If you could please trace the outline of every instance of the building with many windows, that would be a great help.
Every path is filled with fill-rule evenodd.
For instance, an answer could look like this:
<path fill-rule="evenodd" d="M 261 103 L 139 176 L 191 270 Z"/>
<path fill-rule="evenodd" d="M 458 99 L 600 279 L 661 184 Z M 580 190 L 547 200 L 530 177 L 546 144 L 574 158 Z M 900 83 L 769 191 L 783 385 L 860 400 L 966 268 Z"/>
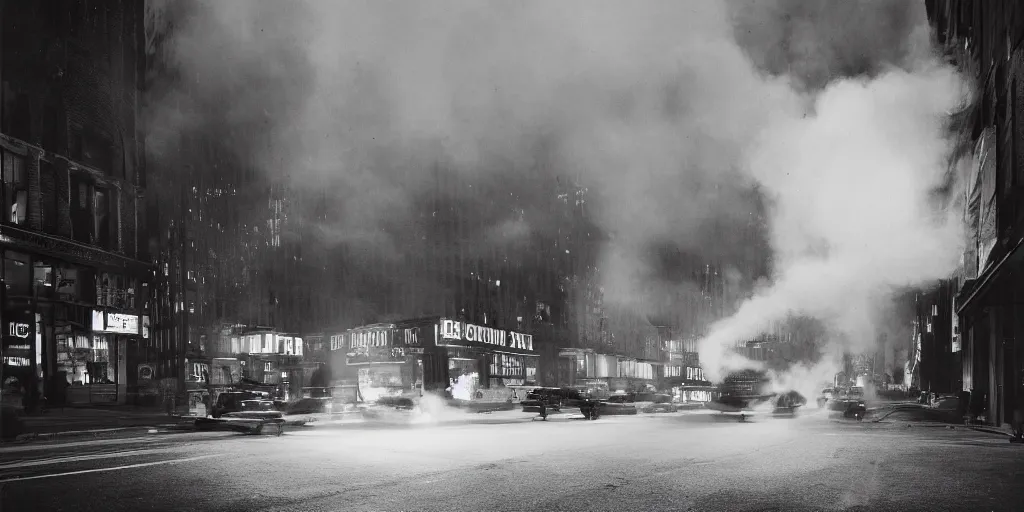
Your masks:
<path fill-rule="evenodd" d="M 139 116 L 141 74 L 143 70 L 141 3 L 129 1 L 92 2 L 59 0 L 52 2 L 0 2 L 0 212 L 0 250 L 3 256 L 2 341 L 4 401 L 20 396 L 44 397 L 48 403 L 126 403 L 141 379 L 152 378 L 134 371 L 150 350 L 148 303 L 152 294 L 145 207 L 146 176 Z"/>
<path fill-rule="evenodd" d="M 940 392 L 970 391 L 972 404 L 985 411 L 987 421 L 998 426 L 1009 422 L 1024 387 L 1024 313 L 1016 296 L 1024 273 L 1024 156 L 1024 124 L 1020 117 L 1024 103 L 1024 50 L 1020 47 L 1024 32 L 1024 11 L 1018 3 L 945 0 L 927 0 L 928 18 L 948 56 L 972 82 L 976 93 L 973 101 L 951 117 L 951 125 L 960 142 L 949 169 L 965 187 L 952 191 L 970 229 L 962 266 L 938 289 L 922 297 L 918 312 L 920 355 L 919 373 L 922 389 Z"/>

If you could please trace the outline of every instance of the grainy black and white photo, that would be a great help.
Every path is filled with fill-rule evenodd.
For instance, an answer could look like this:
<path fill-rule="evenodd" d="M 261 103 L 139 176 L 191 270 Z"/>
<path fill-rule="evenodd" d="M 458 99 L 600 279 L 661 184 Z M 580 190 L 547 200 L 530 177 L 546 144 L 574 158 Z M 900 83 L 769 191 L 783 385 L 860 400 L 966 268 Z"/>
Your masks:
<path fill-rule="evenodd" d="M 0 510 L 89 512 L 464 511 L 1023 511 L 1024 488 L 1024 2 L 1004 0 L 0 0 Z"/>

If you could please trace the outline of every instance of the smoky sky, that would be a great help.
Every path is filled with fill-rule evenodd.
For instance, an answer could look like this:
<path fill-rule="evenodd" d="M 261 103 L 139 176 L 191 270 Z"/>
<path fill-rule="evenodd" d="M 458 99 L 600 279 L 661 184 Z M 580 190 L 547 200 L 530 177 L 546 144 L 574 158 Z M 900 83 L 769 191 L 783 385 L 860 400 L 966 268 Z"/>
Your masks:
<path fill-rule="evenodd" d="M 525 254 L 559 237 L 560 194 L 576 188 L 587 190 L 582 219 L 600 229 L 605 243 L 595 263 L 613 300 L 668 288 L 694 289 L 692 278 L 667 279 L 673 271 L 659 253 L 683 254 L 687 261 L 713 263 L 736 275 L 748 290 L 766 260 L 776 260 L 784 230 L 770 230 L 763 221 L 781 197 L 761 189 L 760 176 L 750 171 L 750 150 L 780 118 L 814 108 L 816 95 L 838 78 L 872 76 L 917 60 L 924 6 L 902 1 L 701 1 L 589 2 L 389 1 L 193 0 L 150 5 L 150 35 L 166 68 L 150 95 L 151 151 L 167 158 L 178 139 L 205 134 L 268 180 L 287 186 L 295 196 L 320 199 L 297 202 L 294 214 L 312 223 L 326 243 L 356 246 L 386 258 L 418 247 L 423 215 L 441 215 L 436 197 L 445 198 L 445 183 L 474 191 L 447 198 L 471 213 L 476 229 L 460 245 Z"/>

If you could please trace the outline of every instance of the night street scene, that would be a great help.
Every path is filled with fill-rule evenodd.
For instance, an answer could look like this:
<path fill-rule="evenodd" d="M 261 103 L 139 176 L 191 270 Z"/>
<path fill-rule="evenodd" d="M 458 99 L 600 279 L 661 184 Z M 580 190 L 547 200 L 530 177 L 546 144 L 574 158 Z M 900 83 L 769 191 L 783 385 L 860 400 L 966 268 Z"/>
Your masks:
<path fill-rule="evenodd" d="M 1024 12 L 1024 2 L 990 0 L 426 0 L 0 0 L 0 511 L 1024 511 L 1024 313 L 1024 184 Z"/>

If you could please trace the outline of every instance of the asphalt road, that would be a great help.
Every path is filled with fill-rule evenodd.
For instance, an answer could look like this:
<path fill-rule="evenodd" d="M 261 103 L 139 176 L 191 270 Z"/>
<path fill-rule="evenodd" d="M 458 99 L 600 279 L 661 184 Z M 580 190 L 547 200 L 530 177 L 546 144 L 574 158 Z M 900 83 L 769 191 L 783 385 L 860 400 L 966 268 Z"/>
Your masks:
<path fill-rule="evenodd" d="M 160 435 L 143 438 L 0 447 L 0 510 L 138 511 L 149 510 L 259 511 L 566 510 L 780 511 L 823 510 L 977 511 L 1024 510 L 1024 446 L 1008 444 L 1006 438 L 970 430 L 878 423 L 836 422 L 811 413 L 796 419 L 767 419 L 746 424 L 698 413 L 604 418 L 589 422 L 561 416 L 546 422 L 525 420 L 515 413 L 503 413 L 479 424 L 304 429 L 276 437 L 254 437 L 215 433 Z"/>

